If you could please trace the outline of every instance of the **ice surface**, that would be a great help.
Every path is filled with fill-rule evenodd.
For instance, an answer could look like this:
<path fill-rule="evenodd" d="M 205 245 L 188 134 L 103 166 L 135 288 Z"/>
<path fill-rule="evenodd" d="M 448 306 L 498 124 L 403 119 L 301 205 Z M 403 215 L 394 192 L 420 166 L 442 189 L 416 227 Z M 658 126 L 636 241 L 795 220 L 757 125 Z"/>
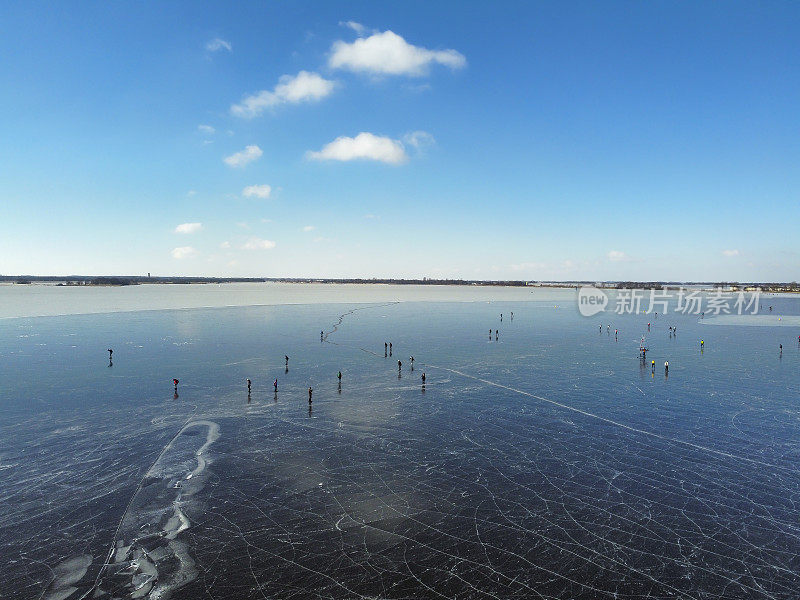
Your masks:
<path fill-rule="evenodd" d="M 17 319 L 0 322 L 0 589 L 4 598 L 592 598 L 795 598 L 800 587 L 800 428 L 798 331 L 783 327 L 706 326 L 690 316 L 606 315 L 582 319 L 566 297 L 563 302 L 467 303 L 399 303 L 248 307 Z M 778 298 L 781 315 L 798 318 L 797 303 Z M 644 364 L 636 356 L 642 334 L 651 350 Z M 114 365 L 107 366 L 107 347 L 114 347 Z M 499 329 L 498 341 L 488 340 L 487 329 Z M 392 356 L 384 356 L 384 341 L 393 343 Z M 174 398 L 172 377 L 181 380 Z"/>

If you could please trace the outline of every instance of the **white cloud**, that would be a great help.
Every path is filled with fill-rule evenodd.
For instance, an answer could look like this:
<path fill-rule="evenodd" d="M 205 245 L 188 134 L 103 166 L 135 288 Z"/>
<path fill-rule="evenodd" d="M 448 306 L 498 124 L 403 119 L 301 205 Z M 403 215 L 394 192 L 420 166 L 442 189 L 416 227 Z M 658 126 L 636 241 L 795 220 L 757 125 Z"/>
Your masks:
<path fill-rule="evenodd" d="M 202 223 L 197 222 L 193 223 L 184 223 L 179 225 L 175 228 L 174 232 L 180 234 L 192 234 L 198 232 L 202 229 Z"/>
<path fill-rule="evenodd" d="M 730 257 L 738 256 L 739 254 L 739 250 L 737 249 L 731 249 L 727 250 L 723 250 L 723 255 Z"/>
<path fill-rule="evenodd" d="M 406 162 L 408 158 L 403 145 L 400 141 L 366 132 L 361 132 L 354 138 L 342 136 L 327 144 L 318 152 L 310 151 L 305 154 L 307 158 L 315 160 L 329 160 L 348 161 L 361 159 L 378 161 L 390 164 L 400 164 Z"/>
<path fill-rule="evenodd" d="M 303 231 L 306 232 L 310 232 L 316 229 L 316 227 L 312 225 L 308 225 L 303 227 Z"/>
<path fill-rule="evenodd" d="M 171 252 L 172 257 L 179 260 L 184 259 L 195 257 L 198 253 L 196 249 L 190 246 L 185 246 L 183 247 L 178 247 L 174 248 Z"/>
<path fill-rule="evenodd" d="M 207 135 L 211 135 L 215 133 L 215 128 L 209 125 L 202 124 L 197 127 L 198 131 L 202 133 Z"/>
<path fill-rule="evenodd" d="M 509 265 L 513 271 L 526 271 L 548 269 L 548 264 L 541 262 L 524 262 L 522 263 L 515 264 Z"/>
<path fill-rule="evenodd" d="M 190 190 L 187 192 L 187 196 L 190 197 L 194 196 L 198 193 L 194 190 Z"/>
<path fill-rule="evenodd" d="M 437 63 L 453 69 L 463 68 L 466 64 L 466 58 L 454 49 L 440 50 L 431 50 L 410 44 L 402 37 L 391 31 L 376 33 L 366 38 L 360 38 L 351 43 L 338 40 L 332 46 L 328 62 L 330 67 L 381 75 L 397 75 L 422 76 L 427 74 L 431 65 Z"/>
<path fill-rule="evenodd" d="M 257 250 L 270 249 L 274 248 L 277 244 L 273 241 L 256 238 L 252 238 L 244 244 L 243 249 L 250 250 Z"/>
<path fill-rule="evenodd" d="M 267 224 L 272 222 L 272 219 L 262 218 L 259 220 L 263 223 Z"/>
<path fill-rule="evenodd" d="M 371 214 L 368 214 L 364 215 L 365 220 L 366 219 L 380 219 L 380 217 L 379 215 Z"/>
<path fill-rule="evenodd" d="M 403 139 L 405 143 L 418 149 L 427 146 L 435 144 L 435 139 L 430 133 L 423 131 L 415 131 L 405 135 Z"/>
<path fill-rule="evenodd" d="M 612 250 L 608 252 L 607 257 L 609 261 L 616 262 L 626 262 L 632 260 L 627 254 L 621 251 Z"/>
<path fill-rule="evenodd" d="M 256 145 L 249 145 L 243 150 L 233 154 L 223 159 L 227 165 L 236 168 L 243 167 L 261 157 L 263 153 L 261 149 Z"/>
<path fill-rule="evenodd" d="M 358 22 L 350 21 L 340 21 L 339 25 L 349 28 L 356 32 L 356 34 L 360 36 L 366 31 L 366 27 Z"/>
<path fill-rule="evenodd" d="M 227 41 L 220 38 L 215 38 L 207 43 L 205 48 L 209 51 L 214 52 L 224 49 L 231 53 L 232 47 L 231 43 Z"/>
<path fill-rule="evenodd" d="M 261 199 L 269 199 L 271 192 L 271 187 L 268 185 L 251 185 L 244 188 L 242 194 L 244 197 L 249 198 L 255 197 Z"/>
<path fill-rule="evenodd" d="M 296 76 L 284 75 L 280 78 L 278 83 L 272 91 L 263 90 L 249 96 L 245 96 L 240 104 L 231 105 L 231 113 L 236 116 L 247 118 L 252 118 L 258 116 L 267 108 L 287 103 L 294 104 L 306 101 L 318 101 L 332 93 L 335 86 L 333 81 L 325 79 L 316 73 L 301 70 Z"/>
<path fill-rule="evenodd" d="M 229 241 L 225 241 L 220 244 L 220 248 L 223 249 L 227 249 L 231 248 L 231 245 Z"/>

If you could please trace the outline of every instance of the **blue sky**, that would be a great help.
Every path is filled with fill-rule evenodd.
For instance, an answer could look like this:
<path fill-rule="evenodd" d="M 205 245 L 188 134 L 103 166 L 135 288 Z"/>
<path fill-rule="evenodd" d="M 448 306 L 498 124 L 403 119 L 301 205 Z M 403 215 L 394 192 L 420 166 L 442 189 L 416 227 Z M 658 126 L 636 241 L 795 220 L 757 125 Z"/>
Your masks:
<path fill-rule="evenodd" d="M 800 5 L 796 3 L 627 2 L 619 3 L 444 2 L 60 3 L 5 3 L 0 21 L 0 274 L 115 274 L 570 279 L 800 280 Z"/>

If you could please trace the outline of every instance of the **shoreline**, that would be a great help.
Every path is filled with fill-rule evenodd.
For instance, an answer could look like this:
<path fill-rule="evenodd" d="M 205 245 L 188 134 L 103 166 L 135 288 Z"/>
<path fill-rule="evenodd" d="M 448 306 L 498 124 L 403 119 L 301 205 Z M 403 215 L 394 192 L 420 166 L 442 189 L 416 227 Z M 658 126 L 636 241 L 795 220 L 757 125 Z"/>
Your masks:
<path fill-rule="evenodd" d="M 524 287 L 443 285 L 339 284 L 311 284 L 293 285 L 279 282 L 255 283 L 160 285 L 143 284 L 134 286 L 59 286 L 48 284 L 14 285 L 0 284 L 0 321 L 16 319 L 180 310 L 204 310 L 240 307 L 338 305 L 360 305 L 390 302 L 473 303 L 544 303 L 577 309 L 575 287 L 528 286 Z M 798 298 L 798 293 L 762 292 L 762 296 Z M 613 294 L 616 290 L 608 288 L 607 293 Z M 697 288 L 704 294 L 710 291 Z"/>
<path fill-rule="evenodd" d="M 100 288 L 109 287 L 113 288 L 143 285 L 171 285 L 257 284 L 342 285 L 464 287 L 539 288 L 573 289 L 585 286 L 591 286 L 606 290 L 627 289 L 674 289 L 684 287 L 698 288 L 704 291 L 721 289 L 725 291 L 754 291 L 759 288 L 762 293 L 800 293 L 800 284 L 793 282 L 723 282 L 701 281 L 607 281 L 589 280 L 561 281 L 529 280 L 476 280 L 424 278 L 420 279 L 384 278 L 267 278 L 193 277 L 175 276 L 159 277 L 127 276 L 86 276 L 80 275 L 60 276 L 0 275 L 0 286 L 33 286 L 37 285 L 76 288 L 93 287 Z"/>

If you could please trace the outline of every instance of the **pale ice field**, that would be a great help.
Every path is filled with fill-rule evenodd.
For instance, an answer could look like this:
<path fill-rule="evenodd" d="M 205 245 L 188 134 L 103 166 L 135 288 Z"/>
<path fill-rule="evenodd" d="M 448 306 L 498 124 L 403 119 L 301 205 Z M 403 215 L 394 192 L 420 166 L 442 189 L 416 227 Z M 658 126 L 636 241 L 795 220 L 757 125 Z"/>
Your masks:
<path fill-rule="evenodd" d="M 521 289 L 511 299 L 467 302 L 373 301 L 114 312 L 0 319 L 0 598 L 96 598 L 797 598 L 800 588 L 800 360 L 799 327 L 728 323 L 686 315 L 578 315 L 573 292 Z M 791 322 L 800 316 L 800 300 L 771 296 L 772 315 Z M 645 364 L 636 355 L 643 334 L 650 349 Z M 392 342 L 392 356 L 384 355 L 384 342 Z M 180 379 L 176 398 L 171 379 Z"/>

